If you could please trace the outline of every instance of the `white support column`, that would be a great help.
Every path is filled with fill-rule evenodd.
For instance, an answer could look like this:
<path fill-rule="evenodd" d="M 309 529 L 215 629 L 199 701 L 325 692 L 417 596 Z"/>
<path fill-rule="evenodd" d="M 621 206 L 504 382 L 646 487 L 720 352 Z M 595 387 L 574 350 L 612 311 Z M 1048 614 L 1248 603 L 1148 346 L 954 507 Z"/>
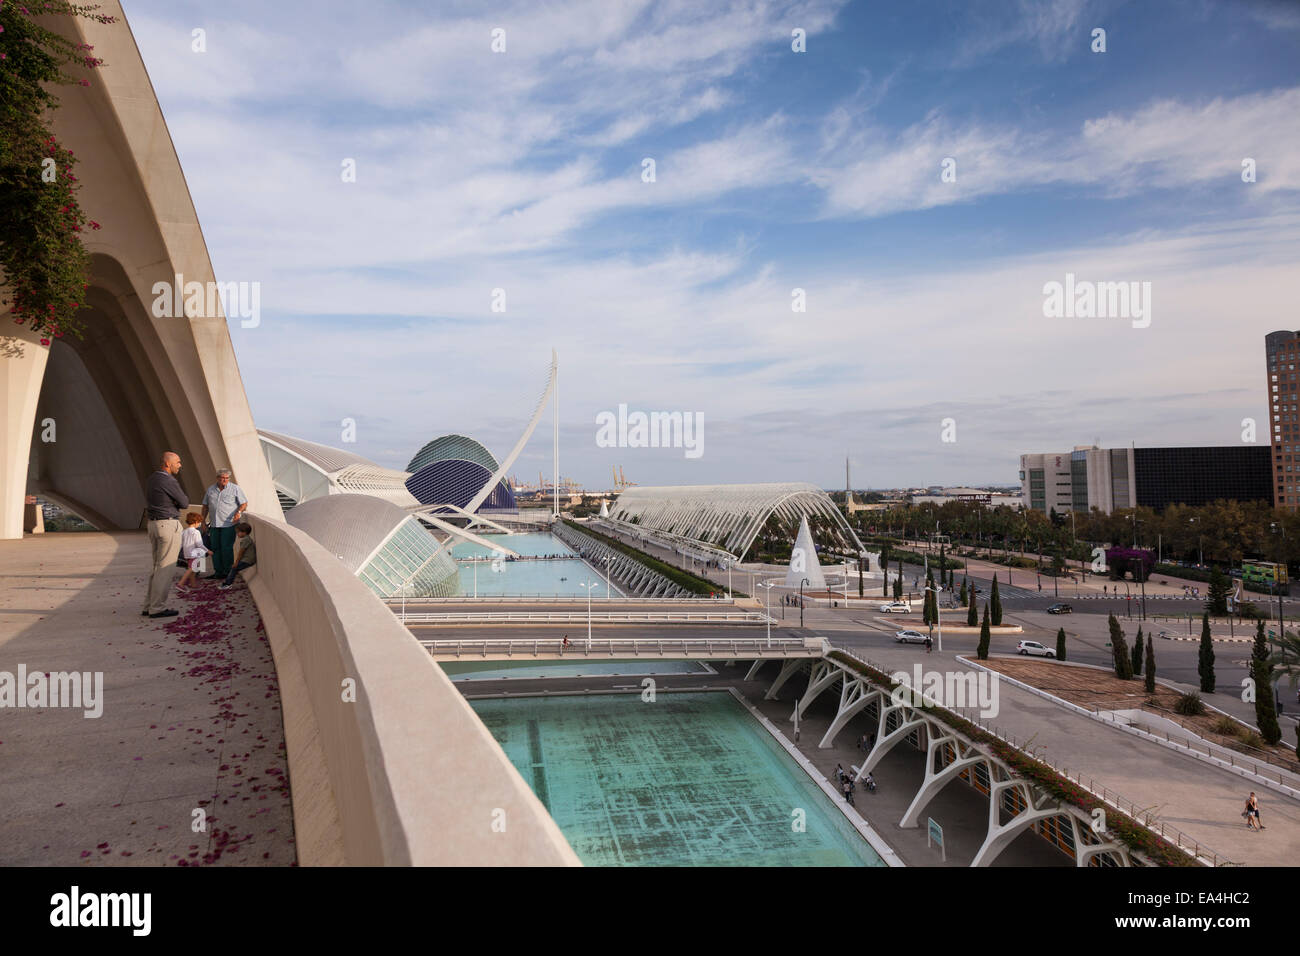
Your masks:
<path fill-rule="evenodd" d="M 0 486 L 4 495 L 0 502 L 0 539 L 21 539 L 23 535 L 24 506 L 36 411 L 49 352 L 26 327 L 10 322 L 0 343 L 0 441 Z"/>
<path fill-rule="evenodd" d="M 926 772 L 922 784 L 899 824 L 903 828 L 919 827 L 920 816 L 930 801 L 965 769 L 987 761 L 986 757 L 968 745 L 964 745 L 954 734 L 931 738 L 927 753 Z M 949 742 L 955 746 L 956 759 L 938 771 L 934 771 L 935 757 L 938 748 Z"/>
<path fill-rule="evenodd" d="M 855 780 L 862 780 L 896 744 L 905 739 L 915 727 L 924 726 L 928 721 L 922 716 L 918 716 L 919 712 L 904 704 L 894 704 L 887 707 L 882 707 L 879 716 L 877 742 L 856 772 Z M 889 713 L 898 711 L 903 715 L 903 719 L 895 730 L 887 734 L 884 733 Z"/>
<path fill-rule="evenodd" d="M 1132 863 L 1127 847 L 1115 841 L 1105 841 L 1095 844 L 1088 844 L 1083 841 L 1084 832 L 1092 832 L 1081 825 L 1080 819 L 1071 813 L 1069 817 L 1074 839 L 1076 867 L 1087 867 L 1092 857 L 1107 852 L 1118 854 L 1124 866 L 1129 867 Z"/>
<path fill-rule="evenodd" d="M 822 660 L 814 663 L 808 686 L 796 705 L 795 711 L 790 719 L 794 721 L 803 717 L 808 707 L 822 691 L 831 686 L 845 674 L 840 666 L 828 661 Z"/>
<path fill-rule="evenodd" d="M 851 718 L 866 708 L 873 700 L 885 698 L 884 691 L 860 679 L 847 680 L 841 691 L 840 705 L 836 716 L 818 745 L 820 749 L 826 749 L 833 745 L 834 739 Z"/>
<path fill-rule="evenodd" d="M 767 661 L 765 658 L 760 658 L 755 660 L 744 678 L 747 681 L 754 680 L 758 672 Z"/>
<path fill-rule="evenodd" d="M 765 695 L 764 699 L 771 700 L 777 699 L 777 693 L 788 679 L 800 670 L 805 661 L 801 659 L 783 661 L 781 671 Z"/>
<path fill-rule="evenodd" d="M 1004 849 L 1020 835 L 1025 828 L 1040 820 L 1052 817 L 1062 812 L 1058 801 L 1044 794 L 1038 806 L 1034 805 L 1034 791 L 1025 781 L 1018 779 L 991 782 L 989 798 L 989 828 L 984 842 L 971 864 L 971 867 L 985 867 L 991 865 Z M 1011 788 L 1020 788 L 1027 802 L 1026 808 L 1006 824 L 1000 824 L 1001 794 Z"/>

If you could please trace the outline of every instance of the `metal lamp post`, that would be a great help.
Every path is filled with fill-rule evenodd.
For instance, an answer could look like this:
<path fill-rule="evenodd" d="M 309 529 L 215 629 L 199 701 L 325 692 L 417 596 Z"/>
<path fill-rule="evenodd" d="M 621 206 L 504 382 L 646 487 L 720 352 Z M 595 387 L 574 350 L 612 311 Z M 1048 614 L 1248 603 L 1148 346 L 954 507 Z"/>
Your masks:
<path fill-rule="evenodd" d="M 928 585 L 923 589 L 926 591 L 934 591 L 936 599 L 935 605 L 936 615 L 937 642 L 939 651 L 942 652 L 942 642 L 941 611 L 939 597 L 939 593 L 944 589 L 939 584 L 932 588 Z"/>
<path fill-rule="evenodd" d="M 806 577 L 801 580 L 799 588 L 800 594 L 800 628 L 804 628 L 803 585 L 812 583 Z"/>
<path fill-rule="evenodd" d="M 775 582 L 760 582 L 757 586 L 765 589 L 765 617 L 767 625 L 767 642 L 769 649 L 771 646 L 771 636 L 770 629 L 771 625 L 770 606 L 769 601 L 771 588 L 775 587 Z"/>
<path fill-rule="evenodd" d="M 600 582 L 588 582 L 584 584 L 579 584 L 586 589 L 588 600 L 588 608 L 587 639 L 586 648 L 588 655 L 591 651 L 592 629 L 592 619 L 591 592 L 594 587 L 598 586 Z"/>
<path fill-rule="evenodd" d="M 1279 577 L 1275 566 L 1273 586 L 1275 587 L 1278 599 L 1279 615 L 1279 627 L 1278 638 L 1280 642 L 1285 637 L 1285 628 L 1282 595 Z M 1271 523 L 1270 528 L 1274 533 L 1281 531 L 1281 552 L 1279 557 L 1285 561 L 1285 527 L 1278 523 Z"/>

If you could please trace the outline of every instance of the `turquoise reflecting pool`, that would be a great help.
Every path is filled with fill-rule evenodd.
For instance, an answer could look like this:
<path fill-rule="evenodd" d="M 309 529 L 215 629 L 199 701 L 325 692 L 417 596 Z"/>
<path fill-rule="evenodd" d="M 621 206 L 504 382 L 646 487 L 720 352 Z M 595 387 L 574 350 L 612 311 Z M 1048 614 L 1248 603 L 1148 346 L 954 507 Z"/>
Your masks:
<path fill-rule="evenodd" d="M 715 673 L 713 669 L 702 661 L 647 660 L 649 659 L 615 661 L 582 661 L 553 663 L 549 662 L 516 661 L 466 662 L 456 661 L 438 662 L 453 681 L 478 680 L 550 678 L 621 675 L 659 675 Z M 576 644 L 582 644 L 583 634 L 578 632 L 572 639 Z"/>
<path fill-rule="evenodd" d="M 825 866 L 882 866 L 886 865 L 823 792 L 736 700 L 726 693 L 660 693 L 654 703 L 643 702 L 639 694 L 473 701 L 469 702 L 556 821 L 581 860 L 588 865 Z M 807 822 L 802 833 L 791 825 L 801 809 Z"/>
<path fill-rule="evenodd" d="M 560 540 L 548 532 L 484 535 L 489 539 L 521 554 L 541 560 L 470 561 L 465 559 L 491 557 L 492 550 L 470 543 L 460 543 L 453 546 L 452 554 L 457 560 L 461 596 L 585 596 L 586 590 L 581 585 L 588 582 L 599 582 L 592 592 L 593 603 L 606 596 L 607 591 L 603 571 L 597 573 Z M 620 597 L 624 594 L 611 583 L 607 593 L 613 597 Z"/>
<path fill-rule="evenodd" d="M 508 548 L 521 555 L 575 557 L 575 552 L 559 539 L 548 532 L 533 532 L 509 534 L 486 534 L 476 531 L 481 537 Z M 475 557 L 489 557 L 496 552 L 469 542 L 458 542 L 452 548 L 453 557 L 460 559 Z"/>

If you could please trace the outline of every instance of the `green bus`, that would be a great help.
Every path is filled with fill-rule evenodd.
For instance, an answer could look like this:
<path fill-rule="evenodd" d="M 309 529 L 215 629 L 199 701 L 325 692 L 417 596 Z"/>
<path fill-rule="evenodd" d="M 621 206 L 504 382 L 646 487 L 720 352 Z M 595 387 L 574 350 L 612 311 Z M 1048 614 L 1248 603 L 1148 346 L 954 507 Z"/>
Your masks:
<path fill-rule="evenodd" d="M 1288 582 L 1286 565 L 1272 562 L 1243 562 L 1242 569 L 1242 580 L 1247 583 L 1253 583 L 1271 589 L 1275 586 L 1285 587 Z"/>

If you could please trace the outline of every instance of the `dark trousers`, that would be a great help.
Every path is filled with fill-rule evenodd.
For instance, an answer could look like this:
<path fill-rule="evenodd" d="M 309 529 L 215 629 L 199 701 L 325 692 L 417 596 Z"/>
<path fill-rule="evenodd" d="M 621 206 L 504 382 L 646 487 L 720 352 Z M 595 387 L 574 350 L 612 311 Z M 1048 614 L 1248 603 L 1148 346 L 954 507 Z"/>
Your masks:
<path fill-rule="evenodd" d="M 213 574 L 224 576 L 229 573 L 233 563 L 233 549 L 236 536 L 235 526 L 223 528 L 210 526 L 211 547 L 213 554 Z"/>
<path fill-rule="evenodd" d="M 223 583 L 227 585 L 232 585 L 238 573 L 242 570 L 252 566 L 251 563 L 240 561 L 233 566 L 226 575 Z"/>

